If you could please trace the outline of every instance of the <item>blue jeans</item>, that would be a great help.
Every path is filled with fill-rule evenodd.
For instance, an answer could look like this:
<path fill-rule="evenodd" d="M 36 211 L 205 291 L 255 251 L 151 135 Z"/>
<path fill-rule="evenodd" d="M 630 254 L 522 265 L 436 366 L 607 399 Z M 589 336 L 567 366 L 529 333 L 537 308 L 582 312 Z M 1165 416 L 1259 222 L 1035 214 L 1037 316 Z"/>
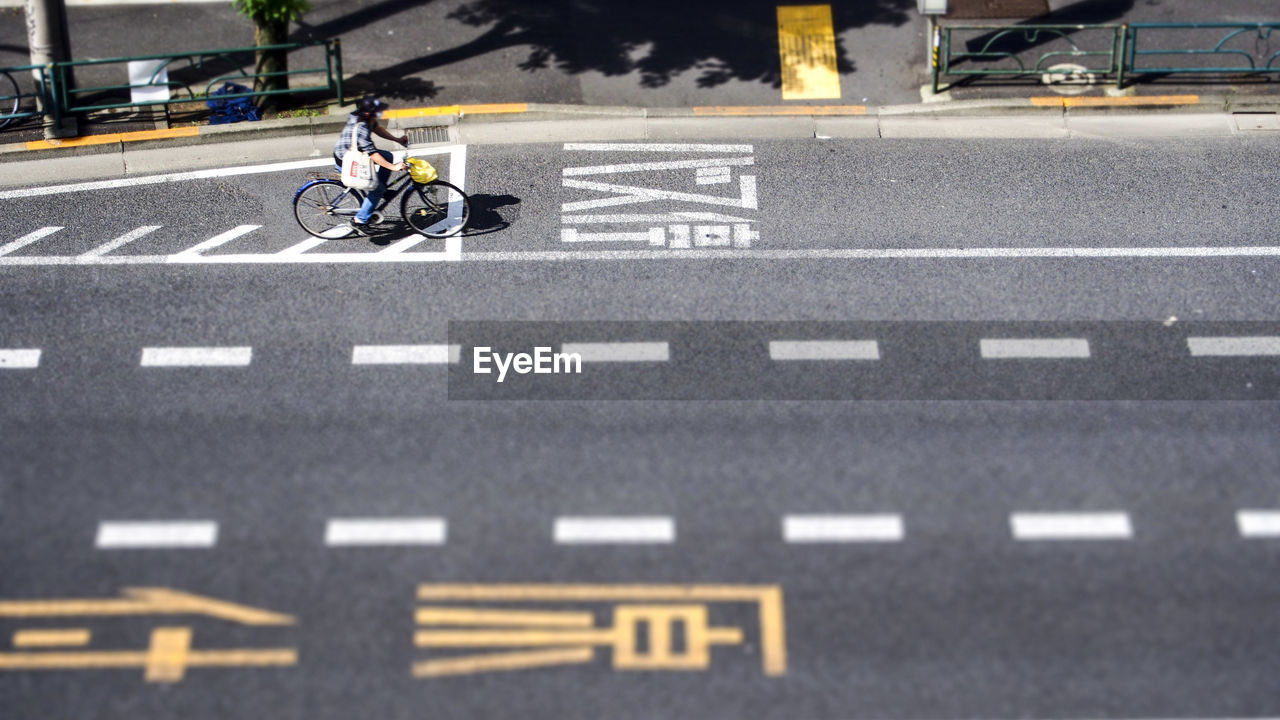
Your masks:
<path fill-rule="evenodd" d="M 374 210 L 386 191 L 392 171 L 375 163 L 374 185 L 366 191 L 365 200 L 356 214 L 355 221 L 361 223 L 367 223 Z M 378 150 L 374 153 L 379 155 L 390 164 L 393 160 L 392 153 L 382 150 Z M 336 169 L 341 172 L 340 163 Z"/>

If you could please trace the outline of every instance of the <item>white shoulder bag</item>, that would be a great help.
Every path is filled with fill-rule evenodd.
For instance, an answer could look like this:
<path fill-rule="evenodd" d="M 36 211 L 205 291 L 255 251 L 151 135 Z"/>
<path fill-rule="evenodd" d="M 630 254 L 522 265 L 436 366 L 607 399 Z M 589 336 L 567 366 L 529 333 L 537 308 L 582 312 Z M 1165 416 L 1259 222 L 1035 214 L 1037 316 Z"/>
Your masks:
<path fill-rule="evenodd" d="M 346 187 L 363 190 L 371 187 L 373 183 L 370 155 L 360 151 L 353 146 L 344 153 L 342 160 L 342 182 Z"/>

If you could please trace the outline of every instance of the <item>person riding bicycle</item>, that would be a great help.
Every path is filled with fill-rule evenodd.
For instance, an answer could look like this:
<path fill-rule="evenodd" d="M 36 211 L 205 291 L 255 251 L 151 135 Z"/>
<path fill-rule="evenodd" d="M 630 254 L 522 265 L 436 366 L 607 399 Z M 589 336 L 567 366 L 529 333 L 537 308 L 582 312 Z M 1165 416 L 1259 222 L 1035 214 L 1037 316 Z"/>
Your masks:
<path fill-rule="evenodd" d="M 372 133 L 407 147 L 408 141 L 407 135 L 396 137 L 378 123 L 378 114 L 389 108 L 388 104 L 372 95 L 366 95 L 357 104 L 355 110 L 351 113 L 334 149 L 334 159 L 337 170 L 341 173 L 342 157 L 353 145 L 362 152 L 368 153 L 373 164 L 378 166 L 374 184 L 368 191 L 364 200 L 351 225 L 359 234 L 368 235 L 367 226 L 372 213 L 385 192 L 392 172 L 403 170 L 405 166 L 404 162 L 394 163 L 392 153 L 377 148 L 370 137 Z"/>

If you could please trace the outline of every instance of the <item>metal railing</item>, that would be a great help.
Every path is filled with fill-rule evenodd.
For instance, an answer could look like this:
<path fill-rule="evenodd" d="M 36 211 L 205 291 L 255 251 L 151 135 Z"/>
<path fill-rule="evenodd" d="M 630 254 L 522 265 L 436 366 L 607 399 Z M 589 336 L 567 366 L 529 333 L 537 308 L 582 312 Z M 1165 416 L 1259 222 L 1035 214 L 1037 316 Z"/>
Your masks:
<path fill-rule="evenodd" d="M 10 121 L 42 116 L 41 100 L 45 95 L 47 84 L 46 67 L 37 65 L 24 65 L 1 69 L 9 78 L 0 77 L 0 127 L 7 125 Z M 34 87 L 29 93 L 23 90 L 30 84 Z M 9 79 L 14 82 L 11 86 Z"/>
<path fill-rule="evenodd" d="M 150 106 L 168 106 L 172 104 L 205 100 L 223 83 L 231 81 L 253 88 L 262 78 L 304 76 L 323 77 L 323 83 L 264 90 L 219 94 L 218 98 L 260 97 L 315 92 L 334 93 L 340 104 L 344 102 L 340 40 L 331 40 L 165 54 L 65 61 L 42 66 L 22 66 L 0 69 L 5 72 L 38 71 L 41 80 L 34 96 L 42 100 L 43 111 L 26 111 L 10 116 L 15 118 L 46 114 L 57 124 L 65 116 L 77 113 Z M 323 59 L 314 66 L 275 72 L 253 72 L 256 54 L 265 50 L 280 50 L 291 53 L 318 47 L 323 53 Z M 154 63 L 149 78 L 142 82 L 110 82 L 109 77 L 128 77 L 128 63 L 148 60 Z M 134 90 L 165 88 L 164 97 L 149 99 L 134 97 Z"/>
<path fill-rule="evenodd" d="M 936 94 L 943 78 L 961 78 L 973 83 L 984 78 L 1083 74 L 1113 78 L 1118 88 L 1137 75 L 1161 76 L 1211 73 L 1221 75 L 1280 73 L 1280 33 L 1273 34 L 1280 22 L 1255 23 L 1145 23 L 1090 25 L 1017 25 L 1009 26 L 947 25 L 935 27 L 931 65 L 933 89 Z M 1197 64 L 1156 66 L 1143 63 L 1156 56 L 1194 58 Z M 1252 50 L 1240 46 L 1252 39 Z M 1225 31 L 1215 39 L 1211 37 L 1215 30 Z M 1168 42 L 1171 46 L 1159 47 L 1155 42 Z M 1227 58 L 1235 63 L 1214 62 Z M 1052 64 L 1070 65 L 1069 70 Z"/>
<path fill-rule="evenodd" d="M 1154 23 L 1133 24 L 1129 26 L 1125 68 L 1121 71 L 1128 75 L 1141 74 L 1163 75 L 1197 73 L 1236 74 L 1280 73 L 1280 33 L 1276 33 L 1274 44 L 1276 50 L 1267 55 L 1272 46 L 1272 32 L 1280 27 L 1280 22 L 1264 23 L 1192 23 L 1188 24 Z M 1188 36 L 1189 42 L 1214 35 L 1215 30 L 1226 31 L 1211 47 L 1156 49 L 1140 49 L 1145 39 L 1161 35 Z M 1139 64 L 1140 60 L 1157 56 L 1183 57 L 1198 61 L 1197 65 L 1175 66 L 1156 66 Z M 1247 49 L 1239 44 L 1253 40 L 1253 49 Z M 1217 64 L 1216 59 L 1237 64 Z M 1123 74 L 1118 80 L 1118 85 L 1123 85 Z"/>

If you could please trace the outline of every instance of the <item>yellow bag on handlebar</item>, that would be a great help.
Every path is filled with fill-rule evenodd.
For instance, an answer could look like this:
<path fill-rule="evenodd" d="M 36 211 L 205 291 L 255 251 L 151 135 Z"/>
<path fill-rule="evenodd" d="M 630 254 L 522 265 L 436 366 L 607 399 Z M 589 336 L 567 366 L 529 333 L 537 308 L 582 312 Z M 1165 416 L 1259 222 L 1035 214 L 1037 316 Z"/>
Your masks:
<path fill-rule="evenodd" d="M 428 162 L 421 158 L 406 158 L 404 162 L 408 165 L 410 177 L 415 183 L 422 184 L 429 183 L 438 179 L 438 174 L 435 168 Z"/>

